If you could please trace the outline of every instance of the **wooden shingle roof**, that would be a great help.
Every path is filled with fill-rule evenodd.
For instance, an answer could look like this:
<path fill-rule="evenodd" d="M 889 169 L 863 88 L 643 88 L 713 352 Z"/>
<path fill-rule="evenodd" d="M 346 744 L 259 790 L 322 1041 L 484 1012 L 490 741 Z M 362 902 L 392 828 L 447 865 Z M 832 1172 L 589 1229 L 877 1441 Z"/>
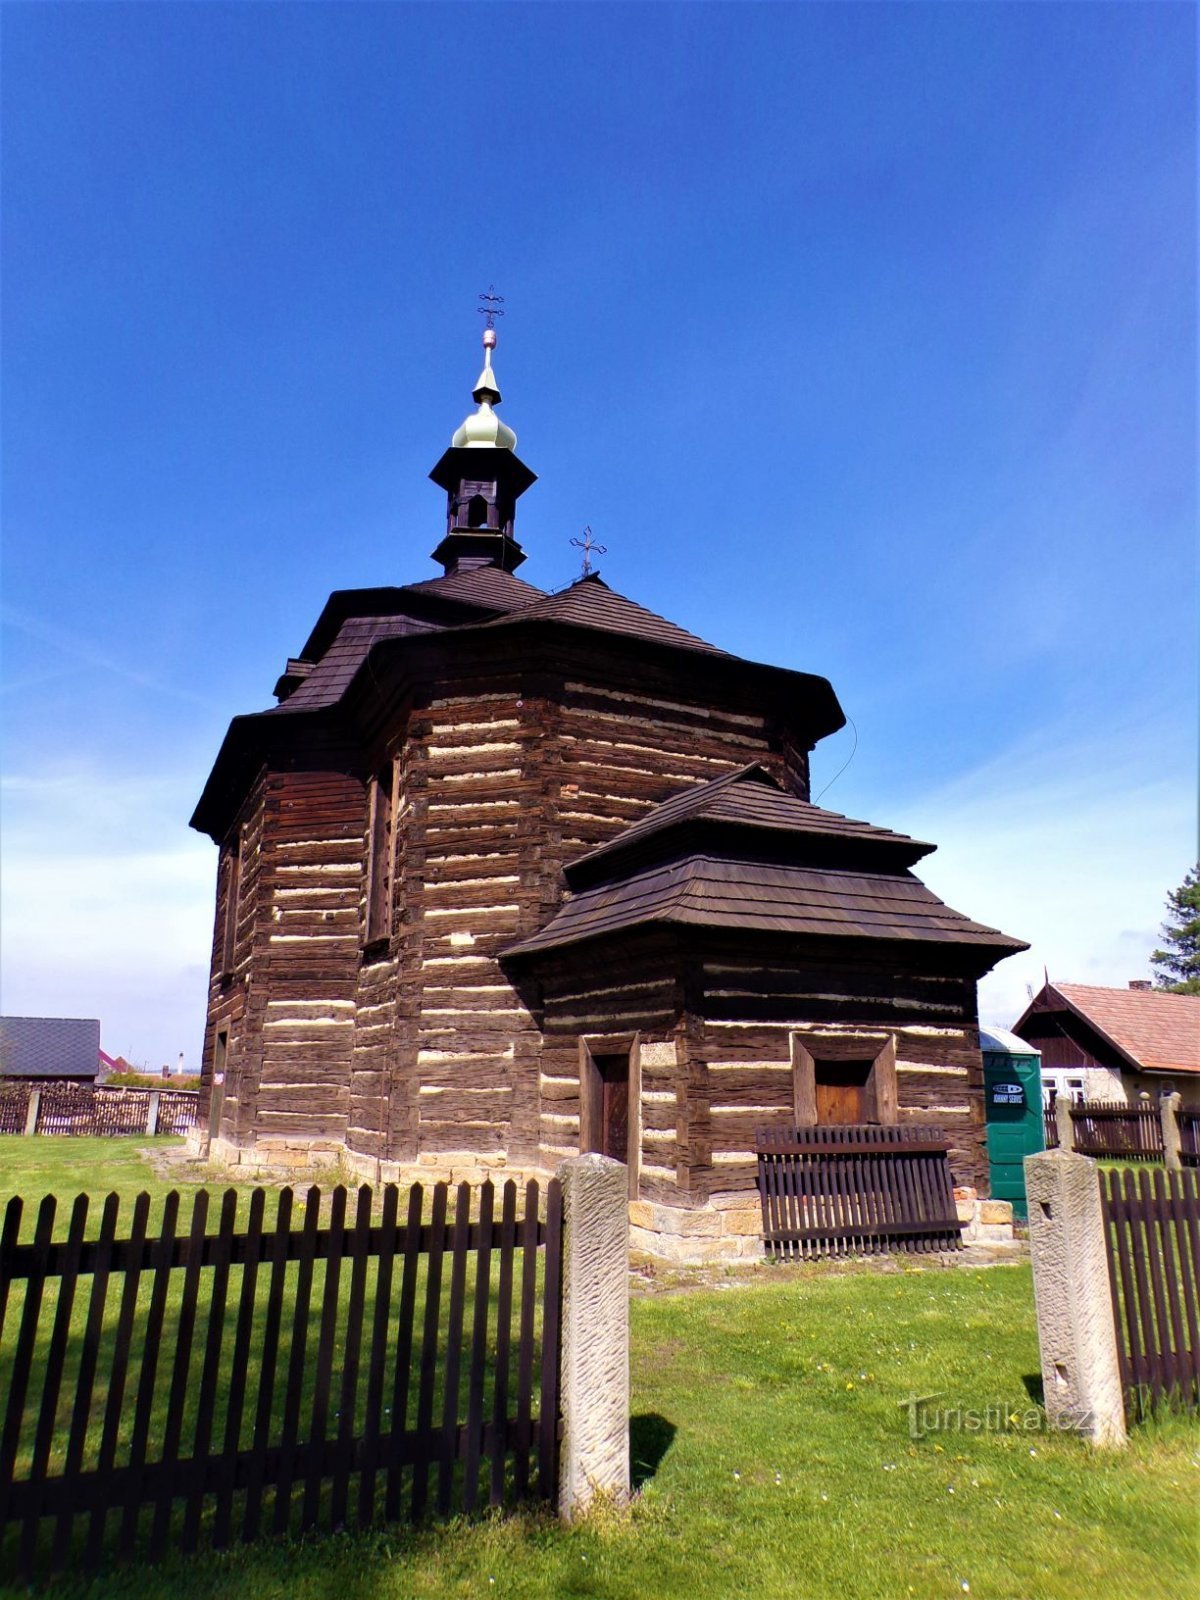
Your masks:
<path fill-rule="evenodd" d="M 496 611 L 509 611 L 536 601 L 544 595 L 543 591 L 499 567 L 488 565 L 440 576 L 405 586 L 411 591 L 441 595 Z"/>
<path fill-rule="evenodd" d="M 593 879 L 608 859 L 642 847 L 652 836 L 685 823 L 709 823 L 773 834 L 838 843 L 870 845 L 873 857 L 885 854 L 905 866 L 934 851 L 934 845 L 819 807 L 786 791 L 762 765 L 756 763 L 687 789 L 662 804 L 608 842 L 571 863 L 567 875 Z"/>
<path fill-rule="evenodd" d="M 800 935 L 816 935 L 987 946 L 1007 954 L 1028 946 L 951 909 L 911 874 L 828 871 L 692 854 L 672 862 L 650 866 L 615 884 L 601 884 L 572 896 L 542 930 L 507 950 L 506 956 L 527 955 L 653 922 Z"/>
<path fill-rule="evenodd" d="M 645 641 L 694 650 L 717 656 L 728 654 L 686 630 L 610 589 L 597 574 L 590 574 L 565 589 L 543 597 L 482 626 L 495 629 L 536 620 L 555 621 L 614 634 L 626 635 Z"/>
<path fill-rule="evenodd" d="M 505 955 L 522 958 L 654 922 L 754 932 L 975 946 L 994 952 L 993 960 L 1028 946 L 952 909 L 907 870 L 914 848 L 925 854 L 932 847 L 815 807 L 786 793 L 761 767 L 751 766 L 673 797 L 602 848 L 572 862 L 566 877 L 577 889 L 541 930 L 510 948 Z M 719 825 L 703 844 L 697 843 L 696 823 L 701 820 Z M 798 838 L 822 846 L 807 859 L 796 847 Z M 863 841 L 870 841 L 872 865 L 864 865 Z"/>
<path fill-rule="evenodd" d="M 304 680 L 280 705 L 269 709 L 268 715 L 291 714 L 334 704 L 340 699 L 373 646 L 381 640 L 438 630 L 440 624 L 403 615 L 352 617 L 343 622 L 332 642 Z"/>

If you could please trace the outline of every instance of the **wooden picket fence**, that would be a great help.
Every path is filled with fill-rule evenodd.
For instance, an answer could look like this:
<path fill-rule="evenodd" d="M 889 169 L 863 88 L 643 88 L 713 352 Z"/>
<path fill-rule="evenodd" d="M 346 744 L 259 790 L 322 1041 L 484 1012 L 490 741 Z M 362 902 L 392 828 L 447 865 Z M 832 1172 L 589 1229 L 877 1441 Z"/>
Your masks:
<path fill-rule="evenodd" d="M 1100 1171 L 1101 1198 L 1107 1233 L 1109 1273 L 1121 1371 L 1128 1413 L 1135 1418 L 1144 1417 L 1160 1405 L 1200 1407 L 1200 1171 Z"/>
<path fill-rule="evenodd" d="M 8 1392 L 0 1440 L 0 1569 L 27 1577 L 44 1567 L 94 1570 L 105 1560 L 227 1544 L 295 1530 L 473 1510 L 531 1494 L 553 1500 L 558 1482 L 562 1189 L 505 1183 L 497 1213 L 494 1186 L 458 1187 L 451 1216 L 447 1184 L 407 1191 L 335 1188 L 325 1204 L 316 1187 L 298 1205 L 290 1188 L 280 1191 L 273 1226 L 266 1224 L 267 1191 L 253 1190 L 242 1227 L 236 1190 L 221 1197 L 216 1231 L 209 1228 L 209 1194 L 197 1192 L 187 1228 L 181 1230 L 179 1194 L 168 1195 L 157 1232 L 150 1233 L 150 1196 L 139 1195 L 123 1228 L 116 1194 L 105 1199 L 98 1228 L 90 1227 L 87 1195 L 74 1200 L 64 1238 L 55 1239 L 57 1201 L 47 1196 L 26 1239 L 20 1198 L 9 1202 L 0 1238 L 0 1396 Z"/>
<path fill-rule="evenodd" d="M 777 1260 L 893 1251 L 926 1252 L 961 1248 L 961 1225 L 957 1217 L 948 1159 L 948 1144 L 941 1128 L 849 1125 L 756 1130 L 756 1148 L 765 1245 Z"/>
<path fill-rule="evenodd" d="M 1200 1167 L 1200 1111 L 1179 1111 L 1178 1116 L 1181 1146 L 1181 1159 L 1184 1167 Z"/>
<path fill-rule="evenodd" d="M 1163 1154 L 1162 1131 L 1159 1111 L 1157 1105 L 1132 1105 L 1084 1100 L 1071 1107 L 1071 1115 L 1077 1153 L 1101 1158 L 1131 1160 L 1161 1161 Z"/>
<path fill-rule="evenodd" d="M 152 1133 L 182 1135 L 197 1124 L 199 1097 L 196 1091 L 162 1090 L 54 1081 L 0 1084 L 0 1134 L 24 1134 L 27 1130 L 31 1097 L 38 1096 L 35 1132 L 40 1135 L 77 1136 L 114 1136 Z"/>
<path fill-rule="evenodd" d="M 1104 1159 L 1161 1161 L 1163 1157 L 1162 1128 L 1157 1105 L 1130 1105 L 1123 1102 L 1079 1101 L 1071 1105 L 1070 1112 L 1076 1151 L 1081 1154 Z M 1059 1142 L 1056 1116 L 1050 1108 L 1043 1111 L 1046 1149 L 1057 1148 Z M 1183 1113 L 1180 1118 L 1182 1131 L 1183 1119 L 1190 1114 Z"/>

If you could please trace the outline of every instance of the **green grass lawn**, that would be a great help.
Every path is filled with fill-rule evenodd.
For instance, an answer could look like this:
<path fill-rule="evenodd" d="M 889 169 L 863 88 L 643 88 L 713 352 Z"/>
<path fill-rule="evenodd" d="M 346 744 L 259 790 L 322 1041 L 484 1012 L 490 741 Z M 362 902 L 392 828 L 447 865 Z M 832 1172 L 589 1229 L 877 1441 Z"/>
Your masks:
<path fill-rule="evenodd" d="M 571 1530 L 533 1515 L 277 1543 L 56 1585 L 55 1594 L 194 1600 L 356 1600 L 469 1595 L 525 1597 L 776 1597 L 805 1600 L 963 1595 L 1011 1600 L 1193 1598 L 1200 1590 L 1200 1423 L 1176 1417 L 1138 1428 L 1124 1453 L 1100 1456 L 1075 1439 L 1012 1427 L 909 1436 L 905 1397 L 938 1393 L 936 1404 L 1028 1418 L 1038 1361 L 1029 1268 L 969 1269 L 914 1265 L 900 1271 L 773 1267 L 684 1291 L 636 1295 L 633 1304 L 633 1456 L 641 1491 L 628 1513 L 603 1512 Z M 169 1185 L 150 1182 L 137 1141 L 7 1140 L 0 1141 L 0 1202 L 15 1188 L 32 1198 L 48 1188 L 68 1197 L 79 1183 L 131 1195 L 145 1186 L 160 1200 Z"/>

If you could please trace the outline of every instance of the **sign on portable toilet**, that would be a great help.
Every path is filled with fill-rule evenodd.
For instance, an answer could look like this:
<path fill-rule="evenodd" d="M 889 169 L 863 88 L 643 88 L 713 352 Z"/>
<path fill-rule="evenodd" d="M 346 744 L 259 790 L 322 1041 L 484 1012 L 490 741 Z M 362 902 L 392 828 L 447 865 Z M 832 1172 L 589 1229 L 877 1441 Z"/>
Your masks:
<path fill-rule="evenodd" d="M 1004 1029 L 981 1029 L 980 1037 L 984 1072 L 986 1130 L 990 1172 L 990 1191 L 993 1198 L 1012 1201 L 1015 1217 L 1024 1219 L 1027 1215 L 1024 1169 L 1024 1156 L 1044 1150 L 1044 1135 L 1040 1053 L 1026 1042 Z"/>

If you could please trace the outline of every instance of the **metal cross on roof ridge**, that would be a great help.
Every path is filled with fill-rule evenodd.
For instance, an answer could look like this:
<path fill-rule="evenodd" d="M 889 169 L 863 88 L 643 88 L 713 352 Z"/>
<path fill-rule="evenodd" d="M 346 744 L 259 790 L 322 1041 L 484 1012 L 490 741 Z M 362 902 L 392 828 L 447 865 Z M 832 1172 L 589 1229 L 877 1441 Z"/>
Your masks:
<path fill-rule="evenodd" d="M 591 526 L 585 526 L 583 540 L 572 537 L 569 542 L 574 547 L 583 552 L 582 569 L 582 576 L 587 577 L 591 571 L 591 553 L 602 555 L 607 553 L 607 547 L 593 541 Z"/>
<path fill-rule="evenodd" d="M 505 314 L 502 308 L 504 297 L 494 293 L 494 284 L 489 284 L 488 290 L 478 295 L 479 300 L 483 303 L 476 309 L 487 318 L 486 327 L 491 330 L 495 325 L 495 318 Z"/>

